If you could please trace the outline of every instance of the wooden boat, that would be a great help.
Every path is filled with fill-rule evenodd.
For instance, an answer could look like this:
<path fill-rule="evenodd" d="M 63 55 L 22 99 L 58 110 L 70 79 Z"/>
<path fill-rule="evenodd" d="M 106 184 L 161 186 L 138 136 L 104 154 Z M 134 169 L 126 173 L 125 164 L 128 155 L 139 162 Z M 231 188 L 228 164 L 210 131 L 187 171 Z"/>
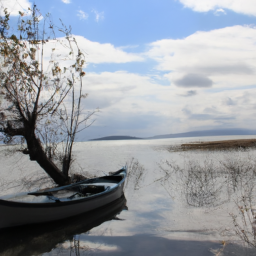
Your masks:
<path fill-rule="evenodd" d="M 126 176 L 126 168 L 124 168 L 107 176 L 84 180 L 73 184 L 56 188 L 40 191 L 25 193 L 14 196 L 7 196 L 0 198 L 0 228 L 2 228 L 54 221 L 63 219 L 91 211 L 115 201 L 123 195 L 123 189 Z"/>

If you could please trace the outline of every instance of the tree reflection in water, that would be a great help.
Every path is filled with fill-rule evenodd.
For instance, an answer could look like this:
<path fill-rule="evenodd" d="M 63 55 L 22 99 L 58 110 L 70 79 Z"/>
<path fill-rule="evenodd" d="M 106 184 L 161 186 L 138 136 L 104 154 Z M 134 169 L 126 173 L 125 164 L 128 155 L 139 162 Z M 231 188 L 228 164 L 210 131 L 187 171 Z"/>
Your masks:
<path fill-rule="evenodd" d="M 83 244 L 80 243 L 80 235 L 76 235 L 78 234 L 74 235 L 72 240 L 69 241 L 69 250 L 66 250 L 68 249 L 64 247 L 64 244 L 60 244 L 58 249 L 58 246 L 57 245 L 57 249 L 53 249 L 57 255 L 63 255 L 76 256 L 80 256 L 84 255 L 88 256 L 92 254 L 93 250 L 89 245 Z"/>
<path fill-rule="evenodd" d="M 76 235 L 72 238 L 74 238 L 73 242 L 74 240 L 74 246 L 75 254 L 76 256 L 80 256 L 79 247 L 79 235 Z"/>

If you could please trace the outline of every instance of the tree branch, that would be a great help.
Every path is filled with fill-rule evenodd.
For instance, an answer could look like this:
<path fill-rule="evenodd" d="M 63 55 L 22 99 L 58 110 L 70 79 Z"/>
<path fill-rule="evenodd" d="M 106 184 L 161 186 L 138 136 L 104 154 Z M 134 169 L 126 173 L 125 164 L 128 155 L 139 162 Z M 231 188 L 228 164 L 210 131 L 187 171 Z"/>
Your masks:
<path fill-rule="evenodd" d="M 11 121 L 7 121 L 7 127 L 4 127 L 2 130 L 2 131 L 10 136 L 24 136 L 25 134 L 25 129 L 23 128 L 15 128 L 11 125 Z"/>

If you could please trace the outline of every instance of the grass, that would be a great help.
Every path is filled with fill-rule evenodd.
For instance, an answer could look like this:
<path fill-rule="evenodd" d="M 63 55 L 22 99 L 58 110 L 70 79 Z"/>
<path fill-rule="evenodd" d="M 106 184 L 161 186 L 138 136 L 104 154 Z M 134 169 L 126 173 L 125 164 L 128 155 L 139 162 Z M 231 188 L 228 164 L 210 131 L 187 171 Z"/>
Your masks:
<path fill-rule="evenodd" d="M 239 149 L 256 148 L 256 139 L 240 139 L 238 140 L 231 140 L 217 141 L 203 142 L 189 143 L 183 144 L 180 146 L 182 150 L 193 150 L 197 149 L 202 150 L 222 150 Z"/>

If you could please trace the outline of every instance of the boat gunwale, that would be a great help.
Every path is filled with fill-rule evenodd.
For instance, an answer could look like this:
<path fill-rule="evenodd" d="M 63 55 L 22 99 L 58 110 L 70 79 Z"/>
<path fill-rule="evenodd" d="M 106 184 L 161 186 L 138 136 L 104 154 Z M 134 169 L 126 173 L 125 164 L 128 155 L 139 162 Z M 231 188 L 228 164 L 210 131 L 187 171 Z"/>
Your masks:
<path fill-rule="evenodd" d="M 0 199 L 0 206 L 2 205 L 11 207 L 38 208 L 45 208 L 58 207 L 62 207 L 77 204 L 84 203 L 84 202 L 92 200 L 98 197 L 102 197 L 105 195 L 110 195 L 118 190 L 118 189 L 124 182 L 126 178 L 127 174 L 127 172 L 126 168 L 124 168 L 120 170 L 109 176 L 104 176 L 96 178 L 90 179 L 91 181 L 97 179 L 106 178 L 104 177 L 118 176 L 118 174 L 124 172 L 125 175 L 121 181 L 112 187 L 108 187 L 107 189 L 102 192 L 79 199 L 67 201 L 44 202 L 22 202 L 10 201 L 2 199 Z M 81 185 L 84 183 L 82 182 L 78 182 L 78 184 L 74 184 L 73 186 L 77 185 Z M 64 186 L 65 188 L 64 189 L 68 187 L 69 186 Z M 85 180 L 88 181 L 90 180 Z"/>

